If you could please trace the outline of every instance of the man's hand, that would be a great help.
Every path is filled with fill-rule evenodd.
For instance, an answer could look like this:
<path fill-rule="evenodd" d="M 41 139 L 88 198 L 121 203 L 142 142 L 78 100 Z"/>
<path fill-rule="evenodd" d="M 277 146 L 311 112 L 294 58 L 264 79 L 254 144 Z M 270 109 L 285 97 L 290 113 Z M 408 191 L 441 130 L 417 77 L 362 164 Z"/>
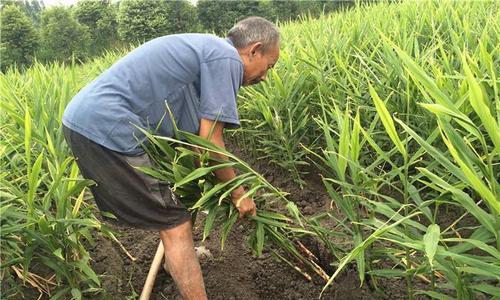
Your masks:
<path fill-rule="evenodd" d="M 236 208 L 238 209 L 239 213 L 239 217 L 240 219 L 247 215 L 255 216 L 256 214 L 256 206 L 252 198 L 244 197 L 246 198 L 240 198 L 235 200 L 233 197 L 233 202 Z"/>
<path fill-rule="evenodd" d="M 232 201 L 235 206 L 238 210 L 240 219 L 247 215 L 255 216 L 256 214 L 256 206 L 252 198 L 247 197 L 243 197 L 246 193 L 245 189 L 241 186 L 240 186 L 234 190 L 231 194 Z"/>

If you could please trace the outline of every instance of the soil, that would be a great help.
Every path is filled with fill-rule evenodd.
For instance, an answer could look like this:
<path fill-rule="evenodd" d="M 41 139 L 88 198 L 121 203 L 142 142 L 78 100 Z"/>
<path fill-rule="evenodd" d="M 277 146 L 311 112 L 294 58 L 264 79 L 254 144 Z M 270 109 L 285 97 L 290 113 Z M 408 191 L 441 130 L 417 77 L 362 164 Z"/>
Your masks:
<path fill-rule="evenodd" d="M 201 241 L 201 230 L 195 226 L 195 245 L 208 248 L 213 257 L 201 257 L 200 261 L 209 300 L 210 299 L 317 299 L 324 283 L 318 278 L 314 278 L 312 282 L 307 281 L 302 275 L 288 267 L 276 261 L 266 252 L 259 258 L 254 257 L 246 244 L 246 223 L 242 221 L 234 229 L 226 243 L 224 250 L 220 250 L 220 239 L 216 232 L 204 241 Z M 159 240 L 156 233 L 147 231 L 114 226 L 122 235 L 119 239 L 127 249 L 137 260 L 133 263 L 116 244 L 105 239 L 100 239 L 91 251 L 95 260 L 93 264 L 95 271 L 102 275 L 102 284 L 105 291 L 99 298 L 106 299 L 118 299 L 135 298 L 142 288 Z M 384 299 L 377 296 L 365 286 L 360 288 L 355 270 L 347 270 L 324 295 L 324 299 Z M 171 277 L 165 272 L 161 271 L 156 280 L 151 299 L 182 299 Z"/>

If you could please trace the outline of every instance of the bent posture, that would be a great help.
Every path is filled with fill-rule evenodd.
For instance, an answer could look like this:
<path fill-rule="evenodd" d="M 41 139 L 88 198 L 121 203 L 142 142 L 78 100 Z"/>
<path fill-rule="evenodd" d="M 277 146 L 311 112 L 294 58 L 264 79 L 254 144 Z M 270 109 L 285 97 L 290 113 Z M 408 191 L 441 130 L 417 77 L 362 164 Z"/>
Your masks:
<path fill-rule="evenodd" d="M 167 104 L 179 129 L 197 134 L 224 148 L 223 131 L 225 127 L 236 127 L 240 125 L 236 103 L 237 93 L 241 86 L 255 84 L 266 78 L 267 71 L 274 66 L 279 56 L 279 32 L 273 24 L 259 17 L 250 17 L 239 22 L 230 30 L 226 39 L 206 34 L 183 34 L 164 36 L 150 41 L 137 48 L 118 61 L 78 93 L 69 104 L 63 115 L 63 128 L 66 139 L 73 152 L 83 176 L 96 182 L 91 188 L 96 204 L 101 211 L 110 212 L 123 222 L 135 227 L 158 230 L 164 246 L 166 264 L 184 299 L 207 299 L 200 266 L 194 251 L 190 215 L 187 210 L 173 195 L 168 185 L 136 170 L 133 166 L 151 166 L 151 161 L 140 145 L 146 138 L 134 125 L 146 128 L 157 128 L 156 134 L 169 136 L 173 134 L 173 122 L 166 111 Z M 241 216 L 256 213 L 256 206 L 251 198 L 240 199 L 245 193 L 244 187 L 239 187 L 230 195 Z M 227 182 L 236 176 L 232 167 L 216 171 L 217 179 Z"/>

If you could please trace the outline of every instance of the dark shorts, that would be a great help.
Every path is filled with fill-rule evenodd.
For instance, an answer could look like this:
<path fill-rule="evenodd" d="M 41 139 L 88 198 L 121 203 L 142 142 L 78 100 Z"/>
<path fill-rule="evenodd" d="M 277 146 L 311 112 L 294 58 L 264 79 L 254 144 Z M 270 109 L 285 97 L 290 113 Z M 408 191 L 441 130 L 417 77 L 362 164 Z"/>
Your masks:
<path fill-rule="evenodd" d="M 97 144 L 63 125 L 63 130 L 65 138 L 72 151 L 81 172 L 84 178 L 93 180 L 96 184 L 90 187 L 98 208 L 102 211 L 112 213 L 120 221 L 134 227 L 155 230 L 172 228 L 189 220 L 191 216 L 183 204 L 172 193 L 169 185 L 139 171 L 133 166 L 152 167 L 152 162 L 147 154 L 136 156 L 127 156 Z"/>

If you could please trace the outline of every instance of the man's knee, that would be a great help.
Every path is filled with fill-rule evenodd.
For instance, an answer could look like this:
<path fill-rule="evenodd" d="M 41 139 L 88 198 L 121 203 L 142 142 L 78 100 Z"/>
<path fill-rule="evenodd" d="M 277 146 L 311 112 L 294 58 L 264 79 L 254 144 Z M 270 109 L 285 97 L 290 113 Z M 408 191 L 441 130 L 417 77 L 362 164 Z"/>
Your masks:
<path fill-rule="evenodd" d="M 166 229 L 160 231 L 160 236 L 162 240 L 166 243 L 165 247 L 168 247 L 172 243 L 186 241 L 192 242 L 192 229 L 191 220 L 187 220 L 187 221 L 177 226 L 172 228 Z"/>

